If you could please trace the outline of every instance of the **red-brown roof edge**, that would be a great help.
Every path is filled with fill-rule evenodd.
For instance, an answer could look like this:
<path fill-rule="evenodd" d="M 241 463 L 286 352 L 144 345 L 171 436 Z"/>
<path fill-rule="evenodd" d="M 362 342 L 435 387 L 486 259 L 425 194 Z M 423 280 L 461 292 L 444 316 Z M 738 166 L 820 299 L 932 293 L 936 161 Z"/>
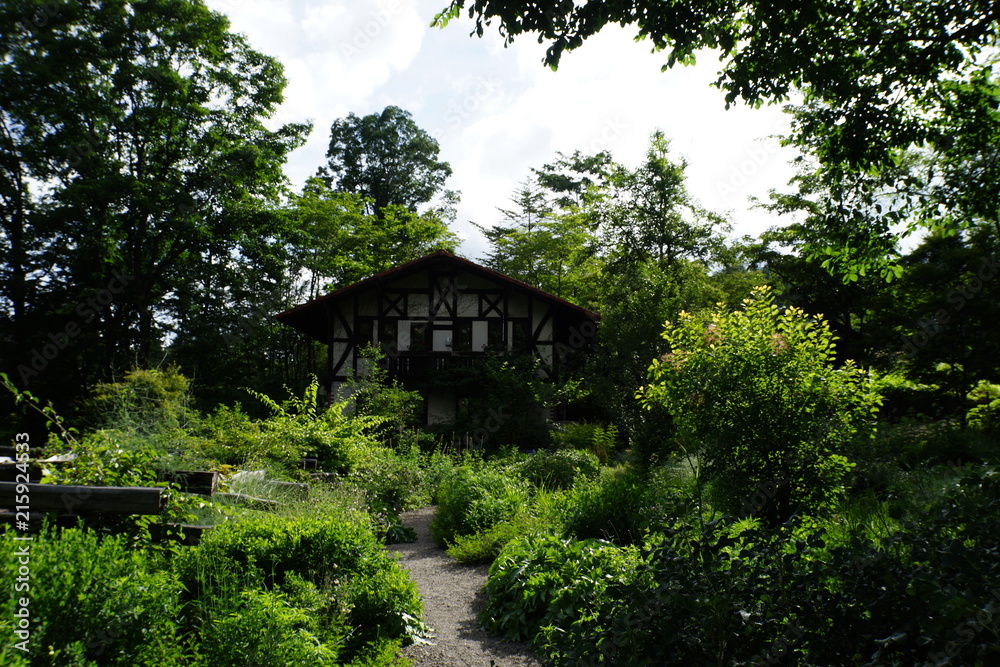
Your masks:
<path fill-rule="evenodd" d="M 599 320 L 601 315 L 519 280 L 515 279 L 444 250 L 440 250 L 383 271 L 272 316 L 281 321 L 295 313 L 327 301 L 335 301 L 348 295 L 384 280 L 389 277 L 404 273 L 436 258 L 442 258 L 455 261 L 470 269 L 517 286 L 543 299 L 577 311 L 589 318 Z"/>

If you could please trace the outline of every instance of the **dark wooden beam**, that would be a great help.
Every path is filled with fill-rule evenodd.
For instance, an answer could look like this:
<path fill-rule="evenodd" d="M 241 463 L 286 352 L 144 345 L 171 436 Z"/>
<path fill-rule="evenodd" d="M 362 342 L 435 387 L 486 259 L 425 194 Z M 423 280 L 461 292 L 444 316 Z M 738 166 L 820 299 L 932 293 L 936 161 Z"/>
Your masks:
<path fill-rule="evenodd" d="M 45 484 L 18 484 L 11 482 L 0 482 L 0 508 L 11 509 L 26 506 L 32 511 L 59 512 L 98 512 L 137 515 L 155 515 L 162 513 L 164 502 L 161 488 L 137 487 L 109 487 Z"/>

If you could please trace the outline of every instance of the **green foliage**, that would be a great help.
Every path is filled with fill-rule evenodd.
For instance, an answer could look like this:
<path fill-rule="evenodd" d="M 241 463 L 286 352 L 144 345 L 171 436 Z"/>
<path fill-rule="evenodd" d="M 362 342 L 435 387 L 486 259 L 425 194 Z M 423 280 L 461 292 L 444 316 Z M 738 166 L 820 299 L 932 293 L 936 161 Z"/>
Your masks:
<path fill-rule="evenodd" d="M 52 466 L 44 469 L 46 482 L 65 484 L 89 484 L 107 486 L 152 486 L 156 484 L 159 473 L 164 467 L 165 453 L 144 439 L 117 431 L 106 431 L 102 430 L 84 436 L 70 451 L 77 456 L 70 465 Z"/>
<path fill-rule="evenodd" d="M 810 177 L 826 190 L 818 201 L 807 200 L 797 209 L 807 215 L 809 225 L 828 238 L 814 249 L 851 282 L 875 266 L 886 279 L 898 269 L 891 264 L 899 225 L 956 231 L 975 218 L 997 223 L 997 170 L 992 156 L 1000 139 L 1000 120 L 995 112 L 998 88 L 995 66 L 996 18 L 976 5 L 958 5 L 940 0 L 894 0 L 870 7 L 863 13 L 845 13 L 842 4 L 831 0 L 815 3 L 805 13 L 789 14 L 764 3 L 734 1 L 698 7 L 647 0 L 599 8 L 589 3 L 507 0 L 485 3 L 451 0 L 433 23 L 442 27 L 467 8 L 478 36 L 495 26 L 507 43 L 527 34 L 549 44 L 543 62 L 555 69 L 564 53 L 576 49 L 607 26 L 632 26 L 636 39 L 666 52 L 666 67 L 693 63 L 698 52 L 715 50 L 722 64 L 715 85 L 724 90 L 727 107 L 739 100 L 754 106 L 784 102 L 797 90 L 804 102 L 793 110 L 792 143 L 811 157 L 818 170 Z M 908 173 L 907 162 L 919 164 L 919 173 Z"/>
<path fill-rule="evenodd" d="M 539 187 L 539 182 L 525 181 L 510 199 L 515 208 L 500 211 L 504 219 L 502 223 L 488 228 L 472 223 L 484 234 L 491 247 L 489 254 L 483 258 L 483 265 L 576 303 L 585 303 L 594 290 L 591 282 L 600 265 L 594 251 L 598 241 L 587 219 L 588 212 L 573 205 L 559 208 L 552 198 L 553 193 Z"/>
<path fill-rule="evenodd" d="M 422 458 L 419 451 L 414 448 L 407 452 L 401 452 L 383 447 L 371 447 L 362 451 L 349 477 L 351 481 L 363 490 L 370 507 L 384 508 L 393 513 L 414 509 L 427 504 L 430 500 L 426 484 Z"/>
<path fill-rule="evenodd" d="M 435 372 L 431 383 L 466 397 L 453 423 L 439 427 L 447 433 L 469 435 L 474 446 L 487 452 L 495 452 L 508 445 L 524 448 L 547 446 L 548 432 L 542 415 L 554 398 L 556 390 L 552 384 L 539 378 L 538 368 L 541 361 L 534 355 L 518 352 L 511 355 L 506 352 L 486 349 L 487 355 L 470 368 L 457 366 Z"/>
<path fill-rule="evenodd" d="M 291 664 L 320 667 L 337 664 L 337 647 L 322 643 L 319 638 L 321 621 L 316 613 L 325 611 L 320 601 L 307 606 L 289 599 L 288 595 L 280 591 L 247 589 L 220 601 L 214 601 L 210 613 L 205 614 L 200 649 L 200 654 L 207 664 L 220 667 L 240 667 L 247 665 L 266 667 L 280 667 Z"/>
<path fill-rule="evenodd" d="M 559 450 L 552 452 L 542 450 L 533 454 L 525 461 L 517 466 L 518 471 L 528 482 L 537 487 L 559 489 L 568 489 L 581 477 L 595 477 L 599 469 L 599 461 L 596 455 L 586 451 L 572 450 Z"/>
<path fill-rule="evenodd" d="M 31 542 L 16 541 L 16 532 L 8 529 L 0 537 L 3 553 L 8 555 L 0 565 L 0 573 L 11 585 L 6 587 L 4 628 L 5 635 L 10 636 L 10 624 L 16 599 L 23 597 L 29 598 L 32 665 L 62 667 L 71 663 L 131 666 L 147 664 L 184 666 L 179 630 L 180 608 L 180 585 L 157 554 L 128 549 L 125 538 L 102 536 L 93 531 L 75 528 L 61 530 L 47 525 Z M 30 551 L 28 588 L 18 592 L 14 587 L 20 564 L 14 554 L 27 545 Z"/>
<path fill-rule="evenodd" d="M 529 497 L 528 484 L 506 471 L 486 466 L 462 466 L 454 469 L 444 480 L 438 492 L 438 507 L 430 527 L 436 542 L 443 545 L 453 542 L 458 536 L 474 534 L 513 517 L 527 504 Z"/>
<path fill-rule="evenodd" d="M 542 532 L 552 528 L 543 519 L 535 515 L 534 507 L 520 511 L 511 518 L 494 524 L 475 533 L 456 536 L 453 542 L 447 549 L 447 554 L 462 564 L 485 564 L 492 563 L 508 543 L 515 539 Z"/>
<path fill-rule="evenodd" d="M 422 400 L 419 392 L 407 390 L 395 379 L 390 379 L 383 365 L 386 355 L 379 347 L 368 345 L 358 350 L 358 355 L 367 371 L 360 374 L 349 373 L 348 380 L 349 394 L 353 398 L 358 413 L 383 420 L 373 432 L 384 443 L 391 446 L 399 447 L 409 439 L 417 422 L 417 412 Z"/>
<path fill-rule="evenodd" d="M 694 317 L 683 312 L 679 323 L 668 325 L 664 335 L 672 350 L 650 366 L 651 383 L 641 392 L 644 404 L 669 408 L 682 440 L 691 452 L 696 452 L 719 506 L 729 512 L 762 513 L 775 525 L 804 508 L 818 509 L 836 495 L 851 464 L 839 453 L 850 438 L 869 429 L 879 401 L 864 373 L 850 362 L 838 369 L 832 367 L 833 337 L 826 325 L 793 308 L 780 311 L 768 289 L 761 288 L 745 303 L 745 311 L 713 312 Z M 753 500 L 764 492 L 765 502 Z"/>
<path fill-rule="evenodd" d="M 976 405 L 967 412 L 966 419 L 968 424 L 973 428 L 985 431 L 996 431 L 1000 426 L 1000 385 L 992 384 L 985 380 L 981 380 L 969 393 L 967 397 L 970 401 L 974 401 Z"/>
<path fill-rule="evenodd" d="M 940 399 L 941 389 L 940 385 L 919 383 L 909 379 L 899 372 L 894 372 L 877 376 L 873 383 L 873 388 L 882 398 L 881 414 L 888 418 L 899 418 L 907 416 L 926 415 L 937 415 L 940 411 L 938 404 Z"/>
<path fill-rule="evenodd" d="M 335 606 L 326 611 L 345 610 L 343 632 L 347 652 L 356 653 L 369 643 L 407 637 L 421 611 L 421 602 L 415 585 L 382 547 L 373 533 L 366 517 L 349 512 L 330 515 L 282 517 L 264 514 L 219 526 L 204 536 L 200 544 L 181 554 L 177 568 L 185 588 L 198 599 L 209 603 L 221 592 L 233 590 L 232 581 L 247 577 L 252 581 L 261 581 L 266 588 L 287 586 L 301 580 L 320 588 Z"/>
<path fill-rule="evenodd" d="M 171 367 L 164 371 L 157 369 L 134 369 L 126 373 L 121 381 L 96 385 L 87 404 L 91 419 L 101 428 L 115 429 L 146 435 L 167 431 L 176 431 L 190 426 L 197 416 L 188 406 L 190 383 L 177 367 Z"/>
<path fill-rule="evenodd" d="M 398 107 L 389 105 L 382 112 L 360 117 L 353 113 L 332 123 L 328 153 L 329 163 L 319 171 L 328 185 L 342 192 L 357 193 L 371 199 L 372 212 L 381 218 L 385 209 L 392 205 L 415 211 L 418 205 L 431 201 L 443 187 L 445 180 L 452 173 L 449 164 L 438 160 L 439 146 L 436 140 L 415 124 L 410 113 Z"/>
<path fill-rule="evenodd" d="M 252 389 L 250 393 L 271 409 L 273 416 L 265 420 L 252 420 L 238 409 L 220 408 L 206 422 L 207 438 L 213 441 L 206 449 L 206 455 L 224 464 L 235 465 L 269 463 L 287 470 L 294 470 L 301 457 L 316 457 L 324 470 L 345 473 L 352 469 L 366 449 L 377 446 L 367 432 L 381 424 L 384 419 L 374 416 L 349 414 L 347 399 L 332 403 L 322 412 L 317 403 L 318 384 L 314 377 L 301 398 L 291 395 L 281 403 Z"/>
<path fill-rule="evenodd" d="M 628 468 L 604 468 L 596 479 L 581 479 L 566 497 L 563 513 L 563 526 L 566 534 L 576 539 L 601 539 L 624 545 L 640 543 L 643 537 L 645 527 L 642 509 L 645 503 L 644 481 L 638 473 Z"/>
<path fill-rule="evenodd" d="M 543 535 L 515 539 L 507 545 L 493 563 L 485 590 L 489 600 L 479 615 L 481 623 L 489 630 L 513 641 L 533 640 L 540 644 L 539 632 L 555 637 L 562 633 L 581 615 L 600 616 L 614 599 L 613 589 L 628 582 L 635 568 L 638 553 L 633 549 L 622 549 L 598 540 L 574 541 Z"/>
<path fill-rule="evenodd" d="M 284 178 L 280 169 L 287 153 L 302 143 L 309 126 L 291 123 L 271 130 L 263 125 L 281 102 L 285 79 L 279 62 L 252 49 L 243 37 L 230 32 L 227 19 L 199 2 L 121 0 L 93 5 L 21 0 L 0 7 L 0 24 L 18 29 L 4 29 L 0 75 L 5 82 L 0 98 L 8 133 L 3 144 L 10 163 L 0 176 L 5 203 L 0 214 L 4 256 L 15 260 L 4 264 L 5 319 L 3 357 L 20 366 L 22 379 L 46 387 L 62 399 L 131 362 L 145 363 L 157 354 L 166 330 L 198 319 L 204 310 L 241 301 L 223 288 L 231 262 L 219 258 L 252 255 L 256 240 L 269 236 L 272 219 L 265 204 L 276 201 Z M 44 374 L 30 367 L 32 351 L 42 338 L 39 332 L 51 332 L 73 348 L 45 364 Z M 60 280 L 36 282 L 34 276 L 52 269 Z"/>
<path fill-rule="evenodd" d="M 606 426 L 598 424 L 572 422 L 559 425 L 552 431 L 552 438 L 556 447 L 589 451 L 596 456 L 601 464 L 607 464 L 612 454 L 618 446 L 618 428 L 613 424 Z"/>
<path fill-rule="evenodd" d="M 878 507 L 855 503 L 836 519 L 822 522 L 806 519 L 768 530 L 757 520 L 666 523 L 641 551 L 592 540 L 569 541 L 541 534 L 510 542 L 493 564 L 486 590 L 490 598 L 480 618 L 486 627 L 509 638 L 531 641 L 550 665 L 600 664 L 635 666 L 660 663 L 666 654 L 680 664 L 773 664 L 782 659 L 809 665 L 844 664 L 990 664 L 1000 657 L 993 614 L 1000 597 L 996 584 L 1000 563 L 992 535 L 1000 526 L 1000 474 L 981 467 L 950 483 L 906 523 L 889 523 Z"/>
<path fill-rule="evenodd" d="M 318 178 L 308 179 L 300 195 L 293 195 L 282 240 L 288 244 L 289 272 L 295 276 L 305 272 L 309 281 L 305 287 L 307 299 L 315 298 L 331 286 L 342 287 L 435 250 L 454 250 L 458 241 L 437 213 L 432 211 L 419 215 L 407 207 L 376 202 L 373 195 L 360 189 L 356 191 L 335 190 Z"/>

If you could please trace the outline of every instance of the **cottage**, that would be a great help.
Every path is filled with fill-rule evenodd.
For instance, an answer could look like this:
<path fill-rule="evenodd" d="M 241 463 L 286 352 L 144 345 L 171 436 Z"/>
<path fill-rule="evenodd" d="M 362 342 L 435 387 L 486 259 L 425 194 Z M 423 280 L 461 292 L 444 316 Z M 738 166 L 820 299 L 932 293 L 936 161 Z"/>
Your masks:
<path fill-rule="evenodd" d="M 438 251 L 368 278 L 276 315 L 276 319 L 328 345 L 327 378 L 331 392 L 337 392 L 351 370 L 359 371 L 358 349 L 368 344 L 378 345 L 386 352 L 389 376 L 424 395 L 428 423 L 451 421 L 456 414 L 461 396 L 446 387 L 428 388 L 427 381 L 435 370 L 471 366 L 490 352 L 534 354 L 541 362 L 539 371 L 547 378 L 555 380 L 568 357 L 587 344 L 595 332 L 598 315 L 546 292 L 445 251 Z"/>

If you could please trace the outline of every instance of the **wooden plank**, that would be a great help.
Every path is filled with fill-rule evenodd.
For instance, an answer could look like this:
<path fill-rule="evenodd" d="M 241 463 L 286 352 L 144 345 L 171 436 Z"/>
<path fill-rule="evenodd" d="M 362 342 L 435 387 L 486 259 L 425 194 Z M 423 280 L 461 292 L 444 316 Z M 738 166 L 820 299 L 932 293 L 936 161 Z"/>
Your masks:
<path fill-rule="evenodd" d="M 25 503 L 21 502 L 27 497 L 27 505 L 31 511 L 60 512 L 64 513 L 97 512 L 137 515 L 156 515 L 162 512 L 164 501 L 161 488 L 137 487 L 107 487 L 72 485 L 38 484 L 19 485 L 13 482 L 0 482 L 0 508 L 12 509 Z"/>
<path fill-rule="evenodd" d="M 24 475 L 15 463 L 5 463 L 0 465 L 0 481 L 7 482 L 14 482 L 18 481 L 18 475 Z M 27 468 L 27 473 L 29 477 L 29 482 L 36 483 L 40 481 L 42 477 L 42 468 L 34 462 L 30 462 Z"/>
<path fill-rule="evenodd" d="M 176 481 L 182 490 L 189 493 L 212 496 L 218 487 L 218 472 L 198 471 L 175 471 L 168 476 L 168 481 Z"/>

